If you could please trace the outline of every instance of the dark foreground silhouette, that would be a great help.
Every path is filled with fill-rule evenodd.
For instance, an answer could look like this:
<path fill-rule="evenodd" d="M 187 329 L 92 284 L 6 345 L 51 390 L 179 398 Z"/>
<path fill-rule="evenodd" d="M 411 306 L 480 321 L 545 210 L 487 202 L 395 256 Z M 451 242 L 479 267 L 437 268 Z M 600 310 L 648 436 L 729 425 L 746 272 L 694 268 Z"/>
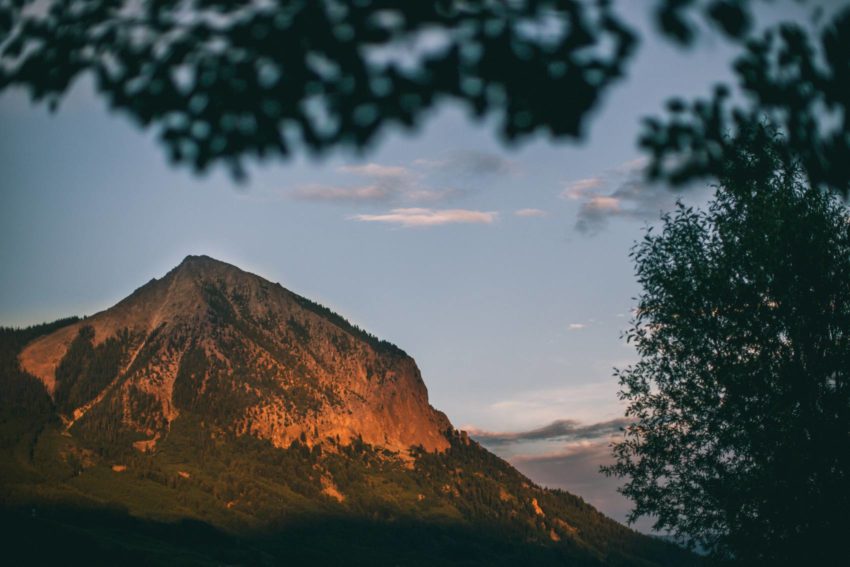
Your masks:
<path fill-rule="evenodd" d="M 4 510 L 0 526 L 8 543 L 7 552 L 29 564 L 146 565 L 307 565 L 515 565 L 524 563 L 532 565 L 602 565 L 598 560 L 577 558 L 564 550 L 519 540 L 508 534 L 466 527 L 409 521 L 386 522 L 329 517 L 302 521 L 241 536 L 232 535 L 195 519 L 168 523 L 139 519 L 117 510 L 68 508 Z M 611 557 L 604 565 L 637 565 L 626 558 Z"/>

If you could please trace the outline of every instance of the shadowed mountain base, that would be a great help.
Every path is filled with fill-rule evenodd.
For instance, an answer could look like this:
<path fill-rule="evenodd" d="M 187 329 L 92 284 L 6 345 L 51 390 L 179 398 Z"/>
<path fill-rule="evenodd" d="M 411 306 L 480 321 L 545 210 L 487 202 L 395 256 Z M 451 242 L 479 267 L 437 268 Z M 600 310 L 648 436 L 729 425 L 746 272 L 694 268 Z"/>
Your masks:
<path fill-rule="evenodd" d="M 12 546 L 7 551 L 31 564 L 73 564 L 82 561 L 89 565 L 321 565 L 516 565 L 522 563 L 537 565 L 601 565 L 598 561 L 578 559 L 564 550 L 502 537 L 497 533 L 458 526 L 410 521 L 386 522 L 329 517 L 301 521 L 277 530 L 239 537 L 220 531 L 205 523 L 188 520 L 170 523 L 139 519 L 116 510 L 57 508 L 3 511 L 0 526 Z M 609 560 L 605 565 L 632 564 L 624 559 L 619 563 Z"/>

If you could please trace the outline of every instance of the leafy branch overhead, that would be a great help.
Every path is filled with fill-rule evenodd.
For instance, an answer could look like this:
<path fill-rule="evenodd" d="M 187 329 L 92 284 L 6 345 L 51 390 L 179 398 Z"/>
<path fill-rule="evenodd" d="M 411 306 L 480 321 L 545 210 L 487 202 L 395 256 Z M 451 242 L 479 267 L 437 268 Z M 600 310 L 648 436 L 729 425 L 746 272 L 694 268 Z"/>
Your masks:
<path fill-rule="evenodd" d="M 623 64 L 635 46 L 635 37 L 604 7 L 593 8 L 579 2 L 538 1 L 528 2 L 395 2 L 291 1 L 236 3 L 203 0 L 177 2 L 85 1 L 52 3 L 46 12 L 35 11 L 35 2 L 2 2 L 2 11 L 10 36 L 0 49 L 3 71 L 0 87 L 26 86 L 34 99 L 56 104 L 79 74 L 92 72 L 98 91 L 112 107 L 127 112 L 143 126 L 155 126 L 174 161 L 191 163 L 198 171 L 221 159 L 238 168 L 244 156 L 289 155 L 298 144 L 318 153 L 337 146 L 366 147 L 388 125 L 414 126 L 443 98 L 462 100 L 477 116 L 498 115 L 503 136 L 510 140 L 542 130 L 557 136 L 579 137 L 584 116 L 597 104 L 601 92 L 623 72 Z"/>
<path fill-rule="evenodd" d="M 130 115 L 140 126 L 155 128 L 171 159 L 201 172 L 220 162 L 241 176 L 246 159 L 289 156 L 302 151 L 319 154 L 338 148 L 365 149 L 391 126 L 416 128 L 437 105 L 450 100 L 468 109 L 476 118 L 494 118 L 502 138 L 510 143 L 544 132 L 556 139 L 581 140 L 589 118 L 611 86 L 626 73 L 639 39 L 612 2 L 580 0 L 529 0 L 469 2 L 458 0 L 395 2 L 384 0 L 273 0 L 237 3 L 208 0 L 165 2 L 158 0 L 0 0 L 0 79 L 0 91 L 19 86 L 54 109 L 78 77 L 91 75 L 97 92 L 113 108 Z M 745 42 L 747 51 L 736 67 L 749 101 L 747 121 L 762 119 L 765 110 L 780 121 L 789 112 L 789 149 L 804 155 L 813 178 L 845 193 L 850 172 L 829 164 L 848 163 L 847 106 L 846 70 L 848 61 L 846 12 L 826 26 L 820 50 L 809 48 L 802 28 L 794 28 L 799 39 L 784 51 L 769 39 L 752 39 L 754 0 L 656 0 L 653 7 L 660 34 L 681 46 L 693 45 L 701 33 L 718 32 L 733 42 Z M 741 122 L 742 111 L 731 112 L 719 100 L 673 106 L 692 111 L 686 120 L 680 111 L 667 122 L 650 121 L 641 143 L 653 157 L 651 172 L 676 182 L 717 173 L 716 166 L 726 146 L 723 136 Z M 813 125 L 823 105 L 842 126 L 823 136 Z M 800 78 L 785 72 L 799 67 Z M 784 27 L 781 41 L 790 41 Z"/>
<path fill-rule="evenodd" d="M 667 119 L 646 119 L 640 145 L 651 155 L 650 176 L 677 184 L 683 184 L 700 177 L 719 177 L 724 164 L 741 140 L 740 134 L 767 123 L 783 132 L 778 150 L 784 157 L 800 163 L 811 184 L 831 189 L 845 196 L 850 192 L 850 5 L 825 25 L 817 37 L 812 38 L 803 26 L 795 23 L 784 23 L 748 40 L 743 53 L 733 63 L 744 102 L 736 106 L 730 102 L 730 89 L 719 85 L 711 97 L 690 102 L 676 99 L 669 102 Z"/>

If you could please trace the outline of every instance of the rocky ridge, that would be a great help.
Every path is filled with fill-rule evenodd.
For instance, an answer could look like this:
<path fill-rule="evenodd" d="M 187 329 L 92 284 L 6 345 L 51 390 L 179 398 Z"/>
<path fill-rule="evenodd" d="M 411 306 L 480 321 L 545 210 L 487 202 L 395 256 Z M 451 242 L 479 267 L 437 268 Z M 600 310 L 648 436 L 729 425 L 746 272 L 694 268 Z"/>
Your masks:
<path fill-rule="evenodd" d="M 138 450 L 151 450 L 183 411 L 191 411 L 231 434 L 254 436 L 285 448 L 296 440 L 311 446 L 331 441 L 345 445 L 356 440 L 405 455 L 412 446 L 440 452 L 449 446 L 445 433 L 453 428 L 447 418 L 429 405 L 427 390 L 414 360 L 397 347 L 373 337 L 327 309 L 262 278 L 206 256 L 190 256 L 162 278 L 152 280 L 113 307 L 33 341 L 20 353 L 21 368 L 40 379 L 62 412 L 67 426 L 124 435 Z"/>

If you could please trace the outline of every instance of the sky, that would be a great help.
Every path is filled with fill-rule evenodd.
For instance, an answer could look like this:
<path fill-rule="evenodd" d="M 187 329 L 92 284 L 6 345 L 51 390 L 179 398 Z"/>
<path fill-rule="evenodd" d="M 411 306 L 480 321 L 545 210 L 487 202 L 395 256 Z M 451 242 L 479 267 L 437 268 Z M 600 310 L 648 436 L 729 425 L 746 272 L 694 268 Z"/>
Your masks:
<path fill-rule="evenodd" d="M 494 124 L 473 122 L 459 107 L 443 106 L 416 132 L 392 131 L 364 155 L 340 152 L 321 160 L 303 158 L 251 167 L 247 184 L 237 185 L 224 170 L 200 177 L 169 165 L 151 133 L 140 130 L 121 114 L 110 114 L 85 80 L 79 82 L 54 115 L 30 103 L 22 91 L 0 93 L 0 326 L 25 325 L 104 310 L 152 278 L 161 276 L 190 254 L 205 254 L 236 265 L 328 306 L 367 330 L 402 347 L 416 359 L 429 390 L 431 404 L 539 483 L 572 491 L 621 522 L 630 504 L 615 491 L 619 481 L 598 475 L 598 465 L 611 459 L 606 445 L 624 416 L 612 370 L 635 361 L 635 354 L 622 339 L 638 291 L 628 249 L 678 196 L 699 205 L 710 192 L 698 186 L 681 195 L 641 182 L 642 158 L 635 145 L 641 117 L 659 113 L 670 94 L 692 97 L 707 94 L 716 81 L 729 79 L 728 62 L 735 51 L 717 38 L 703 37 L 694 49 L 683 52 L 651 36 L 647 3 L 629 3 L 627 15 L 645 37 L 626 77 L 609 91 L 580 144 L 540 138 L 509 148 L 497 141 Z"/>

